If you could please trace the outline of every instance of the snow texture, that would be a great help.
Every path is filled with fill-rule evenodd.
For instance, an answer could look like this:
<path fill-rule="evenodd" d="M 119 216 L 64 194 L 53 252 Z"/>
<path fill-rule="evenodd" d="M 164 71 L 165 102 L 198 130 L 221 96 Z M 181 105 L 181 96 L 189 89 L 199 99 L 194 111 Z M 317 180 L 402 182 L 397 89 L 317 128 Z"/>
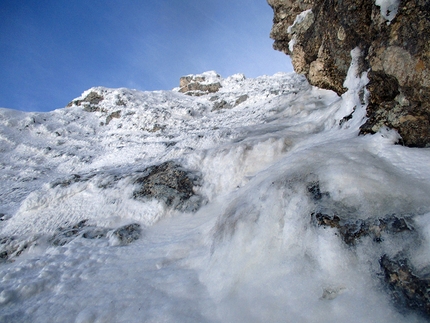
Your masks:
<path fill-rule="evenodd" d="M 379 258 L 383 255 L 406 254 L 417 270 L 424 270 L 430 259 L 430 150 L 406 148 L 395 144 L 398 134 L 387 129 L 373 136 L 357 136 L 365 115 L 366 94 L 363 90 L 367 75 L 357 75 L 353 64 L 344 85 L 350 90 L 341 97 L 330 91 L 314 88 L 300 75 L 283 73 L 251 79 L 239 74 L 221 80 L 220 92 L 194 98 L 174 91 L 141 92 L 127 89 L 92 88 L 73 101 L 70 107 L 47 113 L 28 113 L 0 109 L 0 236 L 5 260 L 0 265 L 0 322 L 381 322 L 425 322 L 422 317 L 410 311 L 398 312 L 380 278 Z M 355 246 L 346 246 L 335 229 L 317 226 L 310 215 L 317 212 L 336 214 L 344 220 L 376 219 L 394 214 L 412 219 L 416 235 L 387 235 L 379 244 L 364 236 Z M 187 198 L 198 200 L 198 208 L 175 208 L 156 194 L 144 199 L 134 198 L 143 180 L 158 165 L 169 162 L 178 166 L 188 185 Z M 170 181 L 162 173 L 160 182 L 167 191 Z M 213 110 L 214 105 L 223 100 L 226 108 Z M 352 53 L 354 65 L 360 53 L 355 49 Z M 192 181 L 195 198 L 188 189 Z"/>
<path fill-rule="evenodd" d="M 400 2 L 400 0 L 375 0 L 375 4 L 380 7 L 380 10 L 381 16 L 385 18 L 388 22 L 389 23 L 393 20 L 397 13 Z"/>

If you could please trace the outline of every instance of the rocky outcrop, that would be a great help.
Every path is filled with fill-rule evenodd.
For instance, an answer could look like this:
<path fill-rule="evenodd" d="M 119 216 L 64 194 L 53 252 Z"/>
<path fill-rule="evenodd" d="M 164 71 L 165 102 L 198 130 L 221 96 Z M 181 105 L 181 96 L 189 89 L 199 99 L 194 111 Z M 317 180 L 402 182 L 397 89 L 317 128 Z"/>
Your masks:
<path fill-rule="evenodd" d="M 167 206 L 174 209 L 182 211 L 193 212 L 200 208 L 203 201 L 202 197 L 195 193 L 194 187 L 200 185 L 201 178 L 199 174 L 185 169 L 172 161 L 168 161 L 161 164 L 148 167 L 139 178 L 136 179 L 135 183 L 137 187 L 132 196 L 138 200 L 156 199 L 162 202 Z"/>
<path fill-rule="evenodd" d="M 184 93 L 191 96 L 199 96 L 218 92 L 221 87 L 222 87 L 220 81 L 221 76 L 213 72 L 207 72 L 200 75 L 191 75 L 185 76 L 180 78 L 180 87 L 179 92 Z"/>
<path fill-rule="evenodd" d="M 93 112 L 100 111 L 100 109 L 98 106 L 99 103 L 104 100 L 103 96 L 95 92 L 91 91 L 84 99 L 71 101 L 67 106 L 67 107 L 71 107 L 74 105 L 79 106 L 83 106 L 85 111 L 89 112 Z"/>
<path fill-rule="evenodd" d="M 389 1 L 355 0 L 336 1 L 326 0 L 267 0 L 274 11 L 274 21 L 271 36 L 275 41 L 274 48 L 291 56 L 295 71 L 305 75 L 311 84 L 323 88 L 332 90 L 341 95 L 347 90 L 343 85 L 351 62 L 351 50 L 358 47 L 361 52 L 359 72 L 368 71 L 369 82 L 367 87 L 370 93 L 367 115 L 367 121 L 361 128 L 361 133 L 375 133 L 382 127 L 386 126 L 397 130 L 402 138 L 403 144 L 413 147 L 430 147 L 430 2 L 423 0 L 393 0 Z"/>

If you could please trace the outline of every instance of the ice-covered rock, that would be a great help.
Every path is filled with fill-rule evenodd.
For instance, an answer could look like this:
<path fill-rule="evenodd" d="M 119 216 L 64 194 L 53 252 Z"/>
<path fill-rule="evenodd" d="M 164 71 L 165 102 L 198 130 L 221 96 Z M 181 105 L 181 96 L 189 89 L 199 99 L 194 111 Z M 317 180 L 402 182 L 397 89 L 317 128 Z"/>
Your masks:
<path fill-rule="evenodd" d="M 144 322 L 282 322 L 286 320 L 301 322 L 426 322 L 426 276 L 430 262 L 430 151 L 396 145 L 398 134 L 385 128 L 374 135 L 357 136 L 365 118 L 367 77 L 357 74 L 361 51 L 356 49 L 349 53 L 353 63 L 348 67 L 348 91 L 341 96 L 309 85 L 304 76 L 284 73 L 253 78 L 238 74 L 224 78 L 208 73 L 208 82 L 220 82 L 219 91 L 199 96 L 186 96 L 178 90 L 149 92 L 98 87 L 87 90 L 68 107 L 47 113 L 29 113 L 0 109 L 0 215 L 0 322 Z M 307 16 L 303 15 L 291 30 L 299 30 Z M 404 301 L 393 303 L 394 296 Z"/>

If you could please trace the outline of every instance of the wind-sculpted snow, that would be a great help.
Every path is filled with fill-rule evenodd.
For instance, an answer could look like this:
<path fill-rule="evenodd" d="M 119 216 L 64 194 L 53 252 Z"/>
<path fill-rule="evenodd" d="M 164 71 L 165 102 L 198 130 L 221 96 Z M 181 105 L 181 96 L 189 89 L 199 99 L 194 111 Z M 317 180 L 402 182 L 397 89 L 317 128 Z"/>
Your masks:
<path fill-rule="evenodd" d="M 125 89 L 92 88 L 71 102 L 68 107 L 48 113 L 26 113 L 0 109 L 0 221 L 0 322 L 425 322 L 428 318 L 428 281 L 430 252 L 430 151 L 393 145 L 398 139 L 397 133 L 383 129 L 375 135 L 357 136 L 365 114 L 366 92 L 361 91 L 368 78 L 357 78 L 352 65 L 346 85 L 350 90 L 341 97 L 332 92 L 311 87 L 302 76 L 294 74 L 279 74 L 249 80 L 240 74 L 224 79 L 211 72 L 211 82 L 220 83 L 219 92 L 190 96 L 174 91 L 142 92 Z"/>

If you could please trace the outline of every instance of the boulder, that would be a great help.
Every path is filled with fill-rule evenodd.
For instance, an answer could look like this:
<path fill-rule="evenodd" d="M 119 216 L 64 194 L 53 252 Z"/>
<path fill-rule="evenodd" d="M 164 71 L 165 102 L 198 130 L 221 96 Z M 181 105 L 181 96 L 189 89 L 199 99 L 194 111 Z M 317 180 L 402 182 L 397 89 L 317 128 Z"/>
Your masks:
<path fill-rule="evenodd" d="M 194 187 L 200 185 L 201 178 L 199 174 L 186 169 L 172 161 L 168 161 L 158 165 L 151 166 L 143 171 L 143 175 L 139 176 L 135 181 L 137 188 L 133 193 L 133 197 L 138 200 L 156 199 L 162 202 L 167 206 L 180 211 L 195 211 L 202 205 L 202 198 L 194 192 Z"/>

